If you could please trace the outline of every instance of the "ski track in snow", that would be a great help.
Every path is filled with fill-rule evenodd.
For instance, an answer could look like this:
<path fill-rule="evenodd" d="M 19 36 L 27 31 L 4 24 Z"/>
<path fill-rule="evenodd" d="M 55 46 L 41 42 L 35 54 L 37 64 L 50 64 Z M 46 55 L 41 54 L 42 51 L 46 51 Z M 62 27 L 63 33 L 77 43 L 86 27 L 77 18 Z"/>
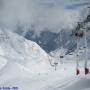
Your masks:
<path fill-rule="evenodd" d="M 89 89 L 90 90 L 90 79 L 88 79 L 84 77 L 79 79 L 78 80 L 71 85 L 70 85 L 66 87 L 65 86 L 63 90 L 85 90 L 83 89 L 87 90 L 88 87 Z"/>
<path fill-rule="evenodd" d="M 51 85 L 41 88 L 40 90 L 90 90 L 90 79 L 87 79 L 86 76 L 70 76 L 72 77 L 64 80 L 58 81 L 54 83 Z"/>
<path fill-rule="evenodd" d="M 65 80 L 56 81 L 58 82 L 52 84 L 52 85 L 46 87 L 48 88 L 43 88 L 39 90 L 57 90 L 62 88 L 66 86 L 71 83 L 76 81 L 76 79 L 77 78 L 73 77 Z"/>

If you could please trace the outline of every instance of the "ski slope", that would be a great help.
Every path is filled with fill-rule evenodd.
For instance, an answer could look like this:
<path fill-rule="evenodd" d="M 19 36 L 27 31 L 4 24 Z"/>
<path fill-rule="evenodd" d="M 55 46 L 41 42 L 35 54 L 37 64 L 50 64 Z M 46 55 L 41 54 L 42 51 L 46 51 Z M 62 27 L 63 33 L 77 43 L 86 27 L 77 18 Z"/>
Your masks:
<path fill-rule="evenodd" d="M 75 53 L 74 53 L 71 55 L 67 55 L 62 59 L 62 63 L 61 63 L 57 66 L 57 70 L 55 72 L 54 67 L 51 67 L 49 60 L 51 57 L 42 49 L 38 46 L 35 42 L 26 40 L 26 39 L 21 36 L 17 35 L 17 34 L 12 32 L 8 32 L 5 30 L 0 29 L 0 87 L 18 87 L 18 90 L 90 90 L 90 75 L 85 76 L 83 72 L 83 70 L 82 66 L 80 66 L 81 72 L 80 76 L 76 76 L 76 66 L 75 57 Z M 59 61 L 59 58 L 54 58 L 54 60 Z"/>
<path fill-rule="evenodd" d="M 28 68 L 34 73 L 44 72 L 50 69 L 51 67 L 48 61 L 49 57 L 48 59 L 49 56 L 44 50 L 40 48 L 40 46 L 36 44 L 36 43 L 29 40 L 27 40 L 21 36 L 20 36 L 15 33 L 11 32 L 7 32 L 7 30 L 4 30 L 0 29 L 0 56 L 6 59 L 6 60 L 12 62 L 10 61 L 14 61 L 23 65 Z M 41 67 L 42 65 L 42 69 Z"/>
<path fill-rule="evenodd" d="M 63 64 L 57 68 L 57 70 L 56 72 L 53 68 L 53 71 L 48 73 L 49 72 L 45 73 L 33 73 L 28 69 L 20 64 L 19 64 L 16 62 L 8 62 L 5 66 L 0 72 L 0 86 L 7 86 L 11 87 L 16 86 L 20 89 L 18 90 L 89 90 L 90 88 L 90 75 L 86 76 L 84 76 L 84 73 L 79 76 L 76 76 L 75 73 L 75 65 L 70 63 L 64 64 Z"/>
<path fill-rule="evenodd" d="M 8 86 L 12 87 L 15 86 L 19 87 L 19 90 L 47 90 L 50 88 L 52 90 L 50 87 L 54 86 L 52 87 L 54 88 L 58 86 L 56 85 L 61 85 L 63 88 L 63 84 L 64 85 L 71 81 L 72 77 L 71 79 L 72 74 L 74 74 L 74 72 L 72 73 L 69 66 L 69 68 L 66 67 L 69 65 L 62 65 L 62 67 L 60 66 L 57 70 L 56 72 L 53 68 L 53 71 L 48 73 L 49 72 L 45 73 L 40 73 L 36 74 L 38 73 L 33 73 L 28 69 L 20 64 L 19 64 L 16 62 L 8 62 L 0 72 L 0 86 Z M 66 74 L 69 72 L 70 72 L 70 74 Z M 68 80 L 69 78 L 70 80 Z M 60 68 L 62 69 L 59 69 Z M 66 81 L 67 80 L 69 81 Z"/>

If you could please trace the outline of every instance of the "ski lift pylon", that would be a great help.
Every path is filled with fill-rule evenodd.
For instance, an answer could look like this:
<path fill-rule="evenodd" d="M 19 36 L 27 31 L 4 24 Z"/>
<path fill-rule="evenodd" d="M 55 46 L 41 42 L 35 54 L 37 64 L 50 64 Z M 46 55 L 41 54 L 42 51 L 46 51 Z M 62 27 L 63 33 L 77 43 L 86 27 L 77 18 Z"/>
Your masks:
<path fill-rule="evenodd" d="M 77 36 L 77 47 L 76 60 L 76 75 L 79 75 L 80 74 L 79 65 L 79 40 Z"/>
<path fill-rule="evenodd" d="M 87 52 L 87 45 L 86 32 L 86 28 L 84 28 L 86 27 L 82 28 L 82 30 L 84 34 L 84 39 L 85 47 L 84 45 L 85 58 L 85 64 L 84 62 L 85 67 L 84 65 L 85 74 L 86 76 L 89 72 L 89 69 L 87 63 L 88 63 Z M 77 37 L 77 64 L 76 71 L 76 75 L 79 75 L 80 74 L 79 65 L 79 51 L 78 53 L 79 49 L 79 37 Z"/>
<path fill-rule="evenodd" d="M 89 9 L 87 17 L 85 18 L 86 19 L 81 22 L 78 22 L 76 28 L 73 30 L 71 35 L 76 37 L 77 38 L 77 54 L 76 58 L 77 56 L 76 62 L 77 60 L 77 64 L 76 68 L 77 66 L 76 71 L 76 75 L 80 74 L 79 66 L 78 63 L 79 65 L 78 61 L 79 63 L 78 54 L 79 46 L 78 45 L 79 41 L 78 40 L 80 40 L 84 35 L 85 50 L 84 48 L 85 52 L 84 50 L 85 54 L 85 61 L 84 66 L 85 74 L 86 76 L 89 72 L 89 69 L 87 64 L 88 64 L 87 51 L 87 44 L 86 35 L 86 31 L 88 31 L 88 28 L 85 27 L 88 22 L 90 22 L 90 7 L 88 7 Z"/>
<path fill-rule="evenodd" d="M 84 46 L 85 50 L 85 74 L 86 76 L 89 72 L 89 69 L 87 63 L 88 63 L 87 52 L 87 45 L 86 32 L 86 28 L 83 28 L 85 36 L 84 34 L 84 36 L 85 48 Z"/>

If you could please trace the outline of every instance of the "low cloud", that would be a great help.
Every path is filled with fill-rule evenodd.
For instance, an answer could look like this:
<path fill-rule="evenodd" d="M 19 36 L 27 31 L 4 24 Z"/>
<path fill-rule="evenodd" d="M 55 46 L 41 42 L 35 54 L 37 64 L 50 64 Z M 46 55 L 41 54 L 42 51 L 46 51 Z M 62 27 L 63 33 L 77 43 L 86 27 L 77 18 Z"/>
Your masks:
<path fill-rule="evenodd" d="M 44 1 L 46 0 L 0 0 L 0 26 L 3 27 L 10 28 L 12 30 L 16 30 L 16 27 L 19 26 L 24 27 L 24 29 L 21 29 L 25 32 L 27 32 L 27 28 L 29 28 L 33 25 L 35 29 L 34 29 L 36 33 L 37 34 L 38 34 L 44 30 L 46 29 L 44 28 L 49 28 L 47 29 L 53 32 L 57 32 L 56 33 L 60 31 L 61 29 L 66 28 L 71 29 L 79 19 L 81 14 L 82 9 L 81 8 L 77 9 L 69 9 L 64 7 L 66 7 L 66 3 L 69 4 L 71 3 L 71 1 L 73 2 L 73 0 L 48 0 Z M 80 0 L 79 0 L 79 2 L 83 2 Z M 82 0 L 84 1 L 86 0 Z"/>

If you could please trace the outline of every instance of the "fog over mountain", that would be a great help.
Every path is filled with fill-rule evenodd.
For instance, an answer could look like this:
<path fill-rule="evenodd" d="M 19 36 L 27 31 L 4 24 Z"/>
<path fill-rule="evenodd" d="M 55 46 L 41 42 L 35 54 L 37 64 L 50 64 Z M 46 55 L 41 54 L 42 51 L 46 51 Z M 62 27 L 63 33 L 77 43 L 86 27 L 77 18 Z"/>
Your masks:
<path fill-rule="evenodd" d="M 47 28 L 51 31 L 55 32 L 59 32 L 61 28 L 67 28 L 67 27 L 71 29 L 78 20 L 80 16 L 81 12 L 82 11 L 84 7 L 81 7 L 87 5 L 88 5 L 90 1 L 88 0 L 51 0 L 53 1 L 49 0 L 0 0 L 0 25 L 3 27 L 12 28 L 10 29 L 16 30 L 17 28 L 17 26 L 23 27 L 25 28 L 21 31 L 27 31 L 27 28 L 30 28 L 33 24 L 35 28 L 35 32 L 38 34 L 46 29 L 43 28 Z M 78 10 L 77 8 L 78 6 Z"/>
<path fill-rule="evenodd" d="M 27 38 L 27 39 L 34 40 L 36 42 L 47 51 L 50 51 L 57 48 L 59 46 L 54 43 L 58 36 L 60 31 L 62 30 L 66 31 L 66 33 L 73 29 L 74 28 L 76 24 L 79 20 L 84 18 L 87 12 L 87 11 L 86 7 L 89 6 L 90 2 L 89 0 L 0 0 L 0 27 L 3 28 L 7 28 L 7 30 L 11 30 L 18 33 L 19 34 Z M 46 42 L 46 45 L 43 45 L 42 43 L 45 42 Z M 46 35 L 47 37 L 47 39 L 46 40 Z M 41 44 L 40 44 L 40 40 L 41 42 Z M 49 42 L 52 41 L 51 43 Z M 52 45 L 52 50 L 51 48 Z M 43 36 L 44 34 L 44 38 Z M 68 35 L 67 37 L 69 37 Z M 48 34 L 48 37 L 47 35 Z"/>

